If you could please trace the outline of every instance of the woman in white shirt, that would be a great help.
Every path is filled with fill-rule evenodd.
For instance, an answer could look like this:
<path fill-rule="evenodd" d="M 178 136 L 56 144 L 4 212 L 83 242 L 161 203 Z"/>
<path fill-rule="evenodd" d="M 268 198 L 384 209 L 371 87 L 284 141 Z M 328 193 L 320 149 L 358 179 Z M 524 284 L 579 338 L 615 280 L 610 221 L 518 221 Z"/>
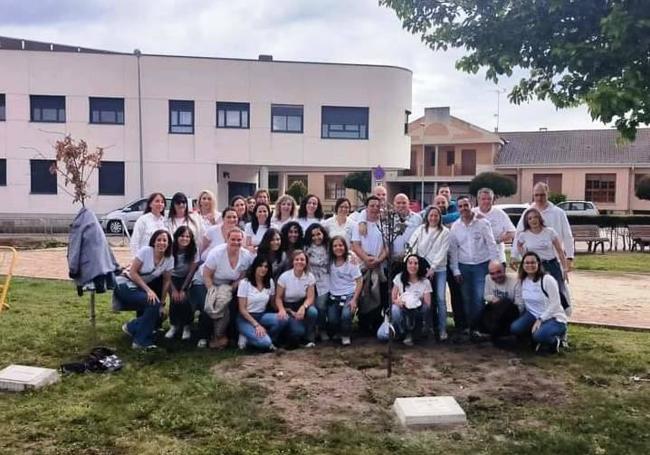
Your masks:
<path fill-rule="evenodd" d="M 241 229 L 245 228 L 246 223 L 250 222 L 250 217 L 248 211 L 247 201 L 245 197 L 239 195 L 233 197 L 230 202 L 230 207 L 234 208 L 238 216 L 238 225 Z"/>
<path fill-rule="evenodd" d="M 405 259 L 404 271 L 395 276 L 393 281 L 391 315 L 393 327 L 399 336 L 403 336 L 403 343 L 408 346 L 413 346 L 413 340 L 421 335 L 423 321 L 425 316 L 431 309 L 431 296 L 432 290 L 430 281 L 426 277 L 426 264 L 420 257 L 414 254 L 409 254 Z M 383 341 L 388 341 L 387 333 L 378 330 L 378 338 Z"/>
<path fill-rule="evenodd" d="M 265 233 L 270 227 L 270 208 L 268 204 L 264 203 L 257 203 L 253 212 L 253 217 L 250 223 L 247 223 L 245 227 L 246 243 L 246 248 L 253 252 L 255 252 Z"/>
<path fill-rule="evenodd" d="M 216 198 L 213 192 L 206 190 L 202 190 L 197 197 L 198 205 L 196 213 L 202 222 L 204 232 L 211 227 L 221 223 L 221 214 L 218 213 L 216 205 Z"/>
<path fill-rule="evenodd" d="M 320 223 L 325 227 L 331 239 L 335 236 L 343 236 L 346 240 L 349 246 L 351 241 L 352 233 L 355 223 L 349 216 L 351 208 L 351 202 L 346 198 L 338 198 L 334 207 L 334 215 Z"/>
<path fill-rule="evenodd" d="M 165 205 L 166 203 L 165 196 L 161 193 L 156 192 L 151 194 L 147 200 L 145 209 L 143 215 L 139 217 L 134 226 L 130 241 L 130 248 L 132 255 L 136 255 L 141 248 L 148 245 L 152 235 L 156 231 L 162 229 L 167 229 L 164 216 Z"/>
<path fill-rule="evenodd" d="M 314 276 L 316 280 L 316 290 L 315 305 L 319 313 L 319 327 L 323 326 L 325 322 L 324 317 L 324 311 L 326 310 L 329 288 L 329 255 L 328 251 L 329 239 L 327 232 L 324 227 L 318 224 L 313 224 L 306 230 L 304 241 L 304 250 L 309 259 L 310 271 Z"/>
<path fill-rule="evenodd" d="M 172 235 L 181 226 L 187 226 L 192 232 L 195 238 L 200 242 L 203 235 L 203 224 L 199 219 L 198 215 L 191 212 L 188 203 L 188 198 L 183 192 L 178 192 L 173 195 L 166 223 L 167 228 Z M 199 250 L 202 249 L 200 243 L 198 246 Z"/>
<path fill-rule="evenodd" d="M 279 278 L 277 284 L 275 302 L 279 319 L 288 319 L 288 332 L 291 344 L 297 344 L 304 341 L 306 347 L 314 347 L 314 331 L 318 316 L 318 312 L 314 306 L 316 281 L 314 275 L 308 270 L 308 257 L 301 249 L 292 253 L 292 268 L 283 273 Z"/>
<path fill-rule="evenodd" d="M 298 213 L 297 221 L 300 225 L 304 233 L 310 225 L 315 223 L 319 224 L 322 220 L 323 216 L 323 211 L 321 202 L 319 198 L 313 194 L 309 194 L 301 201 Z"/>
<path fill-rule="evenodd" d="M 276 349 L 274 344 L 289 320 L 279 318 L 278 313 L 269 311 L 268 305 L 272 300 L 275 294 L 275 286 L 271 274 L 270 266 L 265 257 L 258 255 L 239 284 L 237 293 L 239 313 L 237 317 L 237 327 L 239 331 L 239 347 L 251 346 L 259 349 L 272 351 Z"/>
<path fill-rule="evenodd" d="M 143 348 L 156 348 L 153 338 L 155 329 L 160 321 L 165 297 L 169 291 L 174 263 L 172 256 L 172 238 L 167 230 L 158 230 L 153 233 L 147 246 L 142 247 L 137 253 L 131 265 L 127 277 L 122 276 L 117 279 L 117 286 L 114 292 L 114 296 L 120 303 L 120 309 L 136 311 L 137 317 L 122 326 L 122 331 L 133 338 L 132 346 L 134 349 Z M 156 285 L 162 278 L 162 286 Z"/>
<path fill-rule="evenodd" d="M 279 230 L 288 222 L 294 220 L 296 215 L 296 201 L 292 196 L 285 194 L 276 201 L 275 208 L 271 221 L 271 226 Z"/>
<path fill-rule="evenodd" d="M 201 252 L 201 260 L 205 261 L 210 251 L 214 248 L 225 243 L 225 239 L 228 232 L 232 229 L 238 226 L 238 217 L 234 208 L 228 207 L 221 213 L 222 224 L 212 226 L 206 231 L 205 231 L 202 244 L 203 248 Z"/>
<path fill-rule="evenodd" d="M 544 271 L 540 257 L 535 252 L 527 252 L 523 255 L 518 273 L 519 281 L 515 296 L 515 302 L 520 309 L 521 316 L 512 323 L 510 329 L 514 335 L 523 335 L 532 334 L 532 338 L 536 345 L 536 351 L 543 345 L 549 347 L 552 352 L 559 352 L 562 339 L 567 330 L 567 316 L 561 304 L 559 288 L 555 279 Z"/>
<path fill-rule="evenodd" d="M 432 312 L 436 324 L 438 339 L 443 342 L 448 338 L 446 327 L 447 316 L 446 295 L 447 267 L 447 259 L 449 247 L 449 230 L 442 223 L 442 213 L 436 206 L 431 206 L 426 210 L 424 223 L 416 228 L 409 241 L 412 252 L 427 260 L 429 268 L 426 275 L 435 291 L 436 305 Z"/>

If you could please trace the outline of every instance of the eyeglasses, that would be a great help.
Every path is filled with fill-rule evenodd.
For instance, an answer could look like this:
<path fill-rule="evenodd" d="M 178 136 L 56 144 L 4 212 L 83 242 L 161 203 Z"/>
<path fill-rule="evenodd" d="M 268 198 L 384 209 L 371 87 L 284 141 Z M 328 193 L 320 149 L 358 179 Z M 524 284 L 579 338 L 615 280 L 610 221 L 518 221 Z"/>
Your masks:
<path fill-rule="evenodd" d="M 536 197 L 545 197 L 547 196 L 546 193 L 537 193 L 532 196 Z"/>

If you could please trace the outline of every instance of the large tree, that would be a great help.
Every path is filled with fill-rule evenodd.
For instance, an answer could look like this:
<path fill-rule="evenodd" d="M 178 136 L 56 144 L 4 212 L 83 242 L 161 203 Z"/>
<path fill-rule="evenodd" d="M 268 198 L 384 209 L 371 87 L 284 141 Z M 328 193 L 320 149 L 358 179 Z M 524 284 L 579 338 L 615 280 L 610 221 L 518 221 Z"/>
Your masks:
<path fill-rule="evenodd" d="M 560 108 L 586 104 L 592 117 L 606 123 L 614 122 L 624 138 L 634 139 L 638 125 L 650 123 L 650 3 L 646 0 L 379 0 L 379 4 L 394 9 L 408 31 L 420 35 L 424 43 L 433 49 L 464 48 L 467 54 L 456 62 L 456 68 L 474 74 L 481 68 L 486 68 L 486 78 L 496 83 L 501 75 L 511 76 L 517 67 L 527 70 L 527 75 L 514 86 L 508 96 L 510 101 L 517 104 L 534 98 L 547 99 Z"/>
<path fill-rule="evenodd" d="M 484 172 L 475 176 L 471 181 L 469 185 L 469 192 L 475 196 L 479 190 L 483 188 L 487 188 L 491 189 L 496 197 L 507 197 L 517 193 L 517 185 L 513 179 L 496 172 Z"/>

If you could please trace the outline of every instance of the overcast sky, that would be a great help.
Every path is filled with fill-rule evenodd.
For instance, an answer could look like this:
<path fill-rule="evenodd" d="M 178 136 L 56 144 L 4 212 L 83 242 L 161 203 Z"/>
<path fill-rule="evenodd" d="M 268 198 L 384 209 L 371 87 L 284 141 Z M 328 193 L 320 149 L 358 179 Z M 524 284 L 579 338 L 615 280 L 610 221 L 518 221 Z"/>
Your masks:
<path fill-rule="evenodd" d="M 515 80 L 502 80 L 498 87 L 484 79 L 484 74 L 470 75 L 457 71 L 453 66 L 461 51 L 434 52 L 421 43 L 419 38 L 402 29 L 400 21 L 392 10 L 378 6 L 378 0 L 45 0 L 0 0 L 0 35 L 88 47 L 128 52 L 138 47 L 144 53 L 174 54 L 219 57 L 256 58 L 260 54 L 272 54 L 275 59 L 382 64 L 402 66 L 413 70 L 413 115 L 421 115 L 425 106 L 450 106 L 452 115 L 489 130 L 496 126 L 497 88 L 509 90 Z M 499 131 L 537 130 L 541 127 L 554 129 L 602 128 L 602 124 L 592 122 L 585 108 L 558 111 L 549 102 L 534 102 L 518 106 L 509 104 L 504 93 L 501 97 Z"/>

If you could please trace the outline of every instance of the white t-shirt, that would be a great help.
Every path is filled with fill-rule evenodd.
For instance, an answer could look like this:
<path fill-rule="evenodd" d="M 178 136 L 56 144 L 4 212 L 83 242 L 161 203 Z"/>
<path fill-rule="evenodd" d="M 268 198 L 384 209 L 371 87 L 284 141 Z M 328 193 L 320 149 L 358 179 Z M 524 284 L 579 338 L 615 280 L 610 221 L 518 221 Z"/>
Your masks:
<path fill-rule="evenodd" d="M 249 279 L 243 279 L 238 286 L 237 297 L 247 299 L 247 305 L 246 307 L 249 313 L 264 313 L 271 298 L 275 293 L 275 287 L 274 282 L 271 278 L 270 284 L 270 288 L 264 288 L 260 291 L 247 280 Z"/>
<path fill-rule="evenodd" d="M 278 280 L 278 285 L 283 287 L 285 289 L 284 294 L 284 302 L 291 303 L 299 301 L 306 298 L 308 287 L 315 285 L 316 281 L 314 276 L 311 272 L 303 273 L 301 277 L 296 277 L 293 268 L 283 273 Z"/>
<path fill-rule="evenodd" d="M 518 258 L 522 257 L 523 253 L 531 251 L 536 253 L 540 256 L 541 260 L 548 261 L 556 258 L 556 252 L 553 243 L 554 239 L 560 239 L 557 233 L 553 228 L 545 227 L 537 234 L 533 233 L 530 229 L 519 233 L 517 239 L 518 244 L 513 246 L 513 257 Z M 519 243 L 523 243 L 522 247 L 523 251 L 519 251 Z M 514 249 L 517 250 L 515 255 Z"/>
<path fill-rule="evenodd" d="M 381 253 L 383 246 L 383 240 L 381 232 L 377 223 L 375 222 L 365 221 L 354 226 L 352 237 L 352 242 L 360 242 L 362 248 L 365 253 L 377 257 Z M 367 225 L 367 234 L 363 236 L 360 235 L 359 230 L 359 226 L 364 223 Z"/>
<path fill-rule="evenodd" d="M 329 282 L 330 294 L 334 296 L 346 296 L 354 293 L 356 286 L 355 280 L 362 276 L 359 265 L 355 264 L 348 260 L 340 266 L 336 266 L 334 262 L 330 265 Z"/>
<path fill-rule="evenodd" d="M 473 208 L 474 213 L 479 214 L 490 223 L 499 253 L 499 262 L 506 263 L 505 244 L 497 240 L 502 234 L 509 232 L 515 233 L 516 229 L 509 217 L 503 210 L 497 207 L 492 207 L 490 211 L 486 213 L 480 211 L 479 207 Z"/>
<path fill-rule="evenodd" d="M 321 220 L 320 220 L 316 218 L 298 218 L 294 221 L 297 221 L 300 225 L 303 231 L 303 236 L 310 224 L 320 224 Z"/>
<path fill-rule="evenodd" d="M 271 220 L 271 227 L 272 227 L 280 231 L 285 224 L 291 221 L 295 221 L 295 218 L 289 218 L 283 221 L 281 221 L 274 217 Z"/>
<path fill-rule="evenodd" d="M 240 248 L 238 262 L 234 268 L 231 267 L 230 262 L 228 258 L 227 245 L 225 244 L 212 249 L 203 265 L 199 268 L 199 276 L 202 278 L 204 267 L 214 270 L 213 281 L 214 285 L 228 284 L 238 280 L 250 266 L 254 258 L 250 252 L 244 248 Z"/>
<path fill-rule="evenodd" d="M 338 222 L 336 216 L 333 216 L 321 222 L 323 227 L 327 230 L 330 239 L 336 236 L 341 236 L 345 238 L 348 245 L 350 247 L 354 227 L 357 223 L 350 217 L 347 217 L 345 222 L 342 226 Z"/>
<path fill-rule="evenodd" d="M 412 309 L 417 308 L 422 305 L 422 301 L 426 293 L 432 293 L 432 289 L 430 281 L 428 279 L 424 278 L 414 283 L 410 283 L 405 291 L 401 279 L 401 272 L 393 279 L 393 285 L 397 287 L 401 300 L 404 302 L 407 309 Z"/>
<path fill-rule="evenodd" d="M 225 243 L 222 231 L 222 225 L 213 225 L 205 231 L 205 236 L 209 241 L 209 247 L 201 252 L 201 258 L 204 262 L 206 260 L 209 253 L 214 248 Z"/>
<path fill-rule="evenodd" d="M 176 260 L 174 263 L 174 267 L 172 271 L 172 277 L 186 277 L 192 264 L 195 264 L 199 262 L 199 256 L 198 251 L 194 256 L 193 261 L 187 261 L 185 253 L 181 253 L 177 254 Z M 172 257 L 173 260 L 173 254 Z"/>
<path fill-rule="evenodd" d="M 318 246 L 314 245 L 311 245 L 304 250 L 309 259 L 310 269 L 316 280 L 316 288 L 318 296 L 325 295 L 329 290 L 329 256 L 325 245 Z"/>
<path fill-rule="evenodd" d="M 245 234 L 247 238 L 251 238 L 251 242 L 253 246 L 258 246 L 261 242 L 262 239 L 268 228 L 264 225 L 259 225 L 256 233 L 253 232 L 252 223 L 247 223 L 244 230 Z"/>
<path fill-rule="evenodd" d="M 139 217 L 134 226 L 130 241 L 130 249 L 134 257 L 142 247 L 149 245 L 150 239 L 154 232 L 161 229 L 168 230 L 164 216 L 156 216 L 150 212 Z"/>
<path fill-rule="evenodd" d="M 173 256 L 166 257 L 157 264 L 155 264 L 154 257 L 154 247 L 146 246 L 141 248 L 135 256 L 142 264 L 139 270 L 139 274 L 145 283 L 149 283 L 162 275 L 163 273 L 172 271 L 174 267 L 174 261 Z"/>
<path fill-rule="evenodd" d="M 541 279 L 536 282 L 535 283 L 528 277 L 523 280 L 521 291 L 522 291 L 522 297 L 526 310 L 539 319 L 544 312 L 546 307 L 546 298 L 541 288 Z"/>

